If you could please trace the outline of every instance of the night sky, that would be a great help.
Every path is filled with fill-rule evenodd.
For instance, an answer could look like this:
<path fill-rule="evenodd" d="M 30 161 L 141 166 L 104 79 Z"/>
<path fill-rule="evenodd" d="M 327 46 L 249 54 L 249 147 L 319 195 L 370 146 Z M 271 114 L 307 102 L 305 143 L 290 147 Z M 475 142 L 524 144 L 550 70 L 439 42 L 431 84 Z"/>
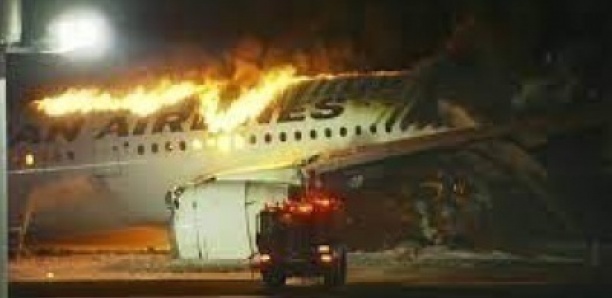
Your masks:
<path fill-rule="evenodd" d="M 609 11 L 605 7 L 607 1 L 535 0 L 492 1 L 488 0 L 307 0 L 226 0 L 222 1 L 164 0 L 24 0 L 26 14 L 25 42 L 36 40 L 45 33 L 44 26 L 51 17 L 68 8 L 87 7 L 98 8 L 109 16 L 119 34 L 121 51 L 137 57 L 163 55 L 167 57 L 178 49 L 219 54 L 225 54 L 241 43 L 256 42 L 266 50 L 313 53 L 322 49 L 344 51 L 344 68 L 361 69 L 395 69 L 409 67 L 420 59 L 450 50 L 484 53 L 497 63 L 519 72 L 533 72 L 533 66 L 545 59 L 547 53 L 570 47 L 583 47 L 587 51 L 600 53 L 609 47 L 612 25 Z"/>
<path fill-rule="evenodd" d="M 307 0 L 234 0 L 218 1 L 172 0 L 24 0 L 24 43 L 33 45 L 44 36 L 46 26 L 53 17 L 67 11 L 83 8 L 98 10 L 108 17 L 116 33 L 114 46 L 106 58 L 90 63 L 44 59 L 45 67 L 34 66 L 25 76 L 29 94 L 14 97 L 32 99 L 39 93 L 55 93 L 57 88 L 91 84 L 113 86 L 132 85 L 138 81 L 146 82 L 170 75 L 185 78 L 191 72 L 198 73 L 204 69 L 213 69 L 216 74 L 233 77 L 244 64 L 261 69 L 289 63 L 297 67 L 300 73 L 307 74 L 361 70 L 398 70 L 413 69 L 429 60 L 440 61 L 432 79 L 437 88 L 449 92 L 437 96 L 467 99 L 462 104 L 475 106 L 490 114 L 494 108 L 505 114 L 511 97 L 519 92 L 524 82 L 538 77 L 563 76 L 579 81 L 583 93 L 612 94 L 612 87 L 606 80 L 612 73 L 612 60 L 608 54 L 612 47 L 612 15 L 605 5 L 607 1 L 498 0 Z M 556 84 L 568 84 L 567 79 Z"/>

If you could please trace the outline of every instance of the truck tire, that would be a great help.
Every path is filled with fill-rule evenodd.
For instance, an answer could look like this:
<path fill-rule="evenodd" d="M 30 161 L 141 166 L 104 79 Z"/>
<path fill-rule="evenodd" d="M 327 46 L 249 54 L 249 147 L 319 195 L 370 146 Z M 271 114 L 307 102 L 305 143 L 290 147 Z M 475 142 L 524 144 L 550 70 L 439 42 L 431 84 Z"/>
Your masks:
<path fill-rule="evenodd" d="M 346 252 L 344 249 L 341 253 L 341 257 L 339 261 L 340 269 L 339 267 L 340 271 L 339 281 L 338 285 L 341 286 L 345 284 L 346 284 L 347 274 L 347 261 Z"/>
<path fill-rule="evenodd" d="M 277 288 L 282 287 L 285 285 L 286 281 L 286 276 L 282 271 L 278 270 L 267 270 L 262 272 L 262 278 L 264 283 L 267 288 Z"/>
<path fill-rule="evenodd" d="M 324 285 L 328 287 L 338 287 L 344 285 L 346 281 L 346 253 L 343 251 L 341 251 L 337 260 L 332 267 L 328 268 L 324 274 Z"/>

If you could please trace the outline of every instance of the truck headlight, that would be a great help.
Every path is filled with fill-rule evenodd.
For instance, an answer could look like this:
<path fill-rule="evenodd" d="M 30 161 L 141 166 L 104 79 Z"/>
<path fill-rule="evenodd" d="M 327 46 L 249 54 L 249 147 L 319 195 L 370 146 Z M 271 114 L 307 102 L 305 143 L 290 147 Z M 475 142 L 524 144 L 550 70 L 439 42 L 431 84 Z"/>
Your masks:
<path fill-rule="evenodd" d="M 317 249 L 318 252 L 321 253 L 330 253 L 331 251 L 331 249 L 329 245 L 319 245 Z"/>
<path fill-rule="evenodd" d="M 330 254 L 322 254 L 320 257 L 321 262 L 326 263 L 331 263 L 333 260 L 333 256 Z"/>
<path fill-rule="evenodd" d="M 267 263 L 271 261 L 271 256 L 268 254 L 258 254 L 260 255 L 256 255 L 255 261 L 260 264 L 263 263 Z"/>

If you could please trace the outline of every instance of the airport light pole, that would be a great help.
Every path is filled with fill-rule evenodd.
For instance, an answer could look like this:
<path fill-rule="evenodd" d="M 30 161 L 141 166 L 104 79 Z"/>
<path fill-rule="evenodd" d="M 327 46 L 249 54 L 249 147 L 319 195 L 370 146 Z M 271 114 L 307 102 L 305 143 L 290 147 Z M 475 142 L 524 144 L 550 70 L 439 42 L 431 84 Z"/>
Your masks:
<path fill-rule="evenodd" d="M 0 48 L 0 150 L 1 154 L 0 159 L 0 234 L 3 238 L 8 236 L 8 203 L 7 180 L 7 163 L 6 124 L 6 60 L 4 48 Z M 8 252 L 8 239 L 2 239 L 6 241 L 1 242 L 0 255 L 0 275 L 6 277 L 8 276 L 7 272 Z M 0 280 L 0 296 L 4 297 L 8 297 L 8 289 L 7 287 L 8 281 Z"/>
<path fill-rule="evenodd" d="M 1 237 L 8 237 L 8 193 L 7 189 L 8 185 L 7 173 L 8 169 L 7 162 L 7 116 L 6 112 L 7 102 L 7 84 L 6 80 L 7 74 L 7 50 L 10 45 L 19 43 L 21 35 L 21 1 L 17 0 L 7 0 L 5 1 L 0 1 L 0 233 Z M 8 278 L 8 239 L 5 238 L 0 244 L 0 275 L 4 278 Z M 8 280 L 0 280 L 0 297 L 8 297 Z"/>

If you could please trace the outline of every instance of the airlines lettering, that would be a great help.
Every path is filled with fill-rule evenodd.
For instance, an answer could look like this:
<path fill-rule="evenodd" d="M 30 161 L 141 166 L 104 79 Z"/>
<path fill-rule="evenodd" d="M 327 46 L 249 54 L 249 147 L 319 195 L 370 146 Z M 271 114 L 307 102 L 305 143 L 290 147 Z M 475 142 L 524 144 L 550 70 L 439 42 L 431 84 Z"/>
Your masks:
<path fill-rule="evenodd" d="M 94 139 L 100 139 L 110 136 L 118 137 L 137 136 L 144 135 L 150 125 L 151 127 L 150 134 L 156 134 L 166 132 L 172 133 L 185 131 L 185 123 L 191 120 L 188 124 L 189 131 L 206 131 L 206 125 L 201 115 L 189 113 L 194 109 L 189 108 L 182 111 L 162 113 L 153 118 L 140 118 L 133 122 L 133 127 L 130 127 L 130 120 L 126 114 L 113 117 L 104 125 L 94 133 Z M 53 142 L 61 140 L 71 142 L 75 140 L 81 132 L 85 122 L 84 118 L 68 120 L 63 120 L 52 123 L 47 129 L 46 135 L 41 127 L 30 124 L 22 126 L 18 131 L 11 135 L 10 144 L 12 146 L 22 143 L 38 144 L 42 141 Z M 284 123 L 304 121 L 307 115 L 316 120 L 326 120 L 338 117 L 345 111 L 346 99 L 333 97 L 323 99 L 315 103 L 310 109 L 305 106 L 296 106 L 280 110 L 278 114 L 277 123 Z M 272 120 L 275 109 L 266 109 L 257 119 L 258 124 L 269 124 Z"/>
<path fill-rule="evenodd" d="M 322 101 L 315 103 L 314 107 L 314 111 L 310 114 L 313 119 L 321 120 L 326 119 L 330 119 L 334 118 L 343 113 L 345 100 L 342 98 L 330 98 L 332 99 Z"/>

